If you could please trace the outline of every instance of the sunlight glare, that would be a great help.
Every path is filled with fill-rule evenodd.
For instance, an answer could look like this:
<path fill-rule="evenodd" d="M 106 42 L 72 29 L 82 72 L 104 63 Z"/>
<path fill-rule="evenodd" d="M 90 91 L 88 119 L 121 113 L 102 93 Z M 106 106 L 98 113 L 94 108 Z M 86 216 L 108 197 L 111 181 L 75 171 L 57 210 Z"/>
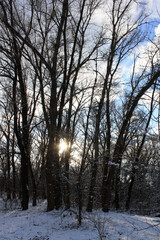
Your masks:
<path fill-rule="evenodd" d="M 59 154 L 61 154 L 67 150 L 68 146 L 65 140 L 63 139 L 60 140 L 59 149 Z"/>

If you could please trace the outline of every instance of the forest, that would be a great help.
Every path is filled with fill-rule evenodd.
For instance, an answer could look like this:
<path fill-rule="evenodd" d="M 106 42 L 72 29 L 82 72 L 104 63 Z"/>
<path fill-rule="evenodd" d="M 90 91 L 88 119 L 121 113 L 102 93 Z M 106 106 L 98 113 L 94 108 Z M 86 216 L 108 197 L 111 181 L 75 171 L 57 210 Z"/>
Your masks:
<path fill-rule="evenodd" d="M 0 197 L 7 201 L 21 201 L 21 210 L 28 210 L 30 200 L 35 207 L 39 199 L 47 199 L 46 210 L 76 208 L 80 225 L 82 221 L 82 210 L 90 212 L 98 208 L 107 213 L 110 209 L 122 210 L 144 214 L 160 212 L 160 195 L 159 191 L 160 179 L 160 96 L 160 15 L 157 11 L 157 18 L 151 17 L 151 12 L 146 3 L 132 0 L 0 0 Z"/>

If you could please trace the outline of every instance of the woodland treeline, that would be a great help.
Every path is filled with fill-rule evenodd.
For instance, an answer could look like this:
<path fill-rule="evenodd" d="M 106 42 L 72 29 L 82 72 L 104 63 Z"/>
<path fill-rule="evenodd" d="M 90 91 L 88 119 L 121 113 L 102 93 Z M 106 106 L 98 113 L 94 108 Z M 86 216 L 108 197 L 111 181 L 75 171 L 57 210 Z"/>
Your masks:
<path fill-rule="evenodd" d="M 0 7 L 0 168 L 0 190 L 2 195 L 9 199 L 20 198 L 22 210 L 28 209 L 29 198 L 35 206 L 38 199 L 47 198 L 47 211 L 62 208 L 78 207 L 79 224 L 83 208 L 90 212 L 95 208 L 100 207 L 105 213 L 111 208 L 141 208 L 145 209 L 158 208 L 160 197 L 158 190 L 160 182 L 159 143 L 158 133 L 152 129 L 159 124 L 158 117 L 159 102 L 158 98 L 160 70 L 159 65 L 159 37 L 153 33 L 153 24 L 150 20 L 149 12 L 142 3 L 132 0 L 51 0 L 28 0 L 24 1 L 16 0 L 0 0 Z M 66 142 L 67 148 L 61 153 L 60 149 L 62 140 Z M 141 46 L 145 47 L 142 55 Z"/>

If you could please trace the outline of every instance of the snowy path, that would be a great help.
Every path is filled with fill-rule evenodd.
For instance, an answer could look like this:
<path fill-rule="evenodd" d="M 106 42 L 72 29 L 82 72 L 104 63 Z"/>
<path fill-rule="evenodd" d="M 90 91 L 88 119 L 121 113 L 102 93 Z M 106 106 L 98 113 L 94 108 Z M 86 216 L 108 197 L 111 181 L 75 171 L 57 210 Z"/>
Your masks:
<path fill-rule="evenodd" d="M 16 210 L 0 210 L 0 240 L 97 240 L 101 239 L 106 240 L 160 240 L 160 218 L 153 217 L 149 217 L 134 215 L 123 214 L 119 213 L 111 212 L 105 214 L 99 211 L 95 211 L 91 214 L 85 214 L 84 217 L 82 226 L 78 228 L 77 222 L 75 214 L 69 212 L 55 211 L 49 212 L 45 212 L 46 203 L 42 203 L 35 207 L 30 207 L 30 209 L 26 211 Z"/>

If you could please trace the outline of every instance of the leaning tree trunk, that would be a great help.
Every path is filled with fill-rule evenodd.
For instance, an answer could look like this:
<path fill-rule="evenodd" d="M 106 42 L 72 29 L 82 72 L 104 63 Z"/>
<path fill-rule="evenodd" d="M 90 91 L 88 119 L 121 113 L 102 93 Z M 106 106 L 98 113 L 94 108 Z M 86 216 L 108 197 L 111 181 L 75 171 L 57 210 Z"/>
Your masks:
<path fill-rule="evenodd" d="M 157 80 L 160 76 L 160 71 L 158 71 L 152 76 L 151 74 L 151 77 L 147 83 L 141 88 L 140 89 L 136 96 L 133 98 L 132 99 L 132 103 L 126 114 L 117 140 L 114 151 L 113 157 L 113 161 L 114 165 L 111 166 L 109 172 L 108 176 L 104 176 L 103 186 L 102 187 L 104 196 L 102 202 L 102 209 L 105 213 L 106 212 L 109 210 L 111 194 L 111 188 L 112 180 L 115 175 L 115 171 L 116 171 L 115 165 L 118 163 L 119 159 L 121 159 L 123 151 L 124 143 L 124 134 L 128 126 L 129 122 L 138 103 L 141 98 L 145 93 Z M 131 99 L 129 100 L 130 102 L 131 100 Z"/>
<path fill-rule="evenodd" d="M 132 191 L 135 180 L 137 170 L 135 166 L 138 164 L 140 155 L 144 145 L 147 131 L 149 126 L 153 111 L 153 105 L 154 97 L 156 86 L 156 82 L 155 82 L 153 90 L 152 95 L 150 106 L 150 111 L 148 119 L 146 125 L 142 140 L 137 151 L 137 155 L 135 161 L 135 163 L 132 170 L 132 174 L 128 190 L 127 198 L 126 203 L 126 210 L 129 210 L 130 206 Z"/>

